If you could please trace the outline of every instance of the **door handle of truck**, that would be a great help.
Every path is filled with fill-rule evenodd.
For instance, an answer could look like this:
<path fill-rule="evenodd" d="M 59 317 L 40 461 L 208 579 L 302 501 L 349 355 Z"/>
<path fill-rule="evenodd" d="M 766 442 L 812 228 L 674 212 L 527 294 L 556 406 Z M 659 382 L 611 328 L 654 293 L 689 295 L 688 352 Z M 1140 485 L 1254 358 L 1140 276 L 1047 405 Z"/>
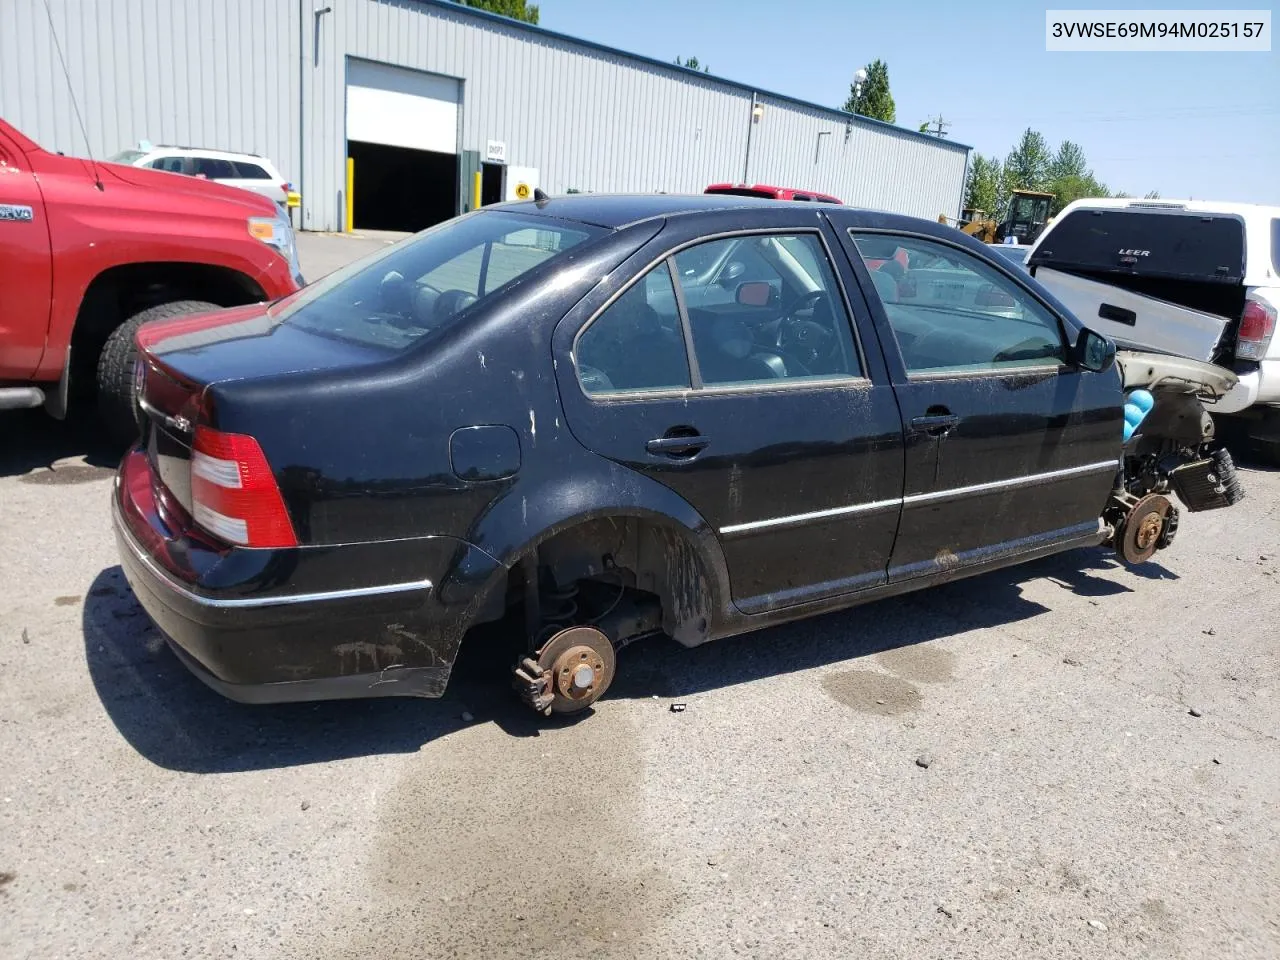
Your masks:
<path fill-rule="evenodd" d="M 1104 302 L 1098 309 L 1098 317 L 1104 319 L 1130 326 L 1136 326 L 1136 312 L 1132 310 L 1115 306 Z"/>

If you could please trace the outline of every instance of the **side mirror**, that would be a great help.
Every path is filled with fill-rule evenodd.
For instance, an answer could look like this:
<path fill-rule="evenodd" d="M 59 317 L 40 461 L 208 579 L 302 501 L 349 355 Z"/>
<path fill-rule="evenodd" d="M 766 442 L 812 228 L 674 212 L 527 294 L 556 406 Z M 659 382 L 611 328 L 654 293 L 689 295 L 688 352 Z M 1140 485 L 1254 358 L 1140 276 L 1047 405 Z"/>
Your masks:
<path fill-rule="evenodd" d="M 773 289 L 768 282 L 756 281 L 742 283 L 737 288 L 735 298 L 737 303 L 744 306 L 761 307 L 766 307 L 770 305 L 773 295 Z"/>
<path fill-rule="evenodd" d="M 1096 372 L 1104 372 L 1113 365 L 1116 357 L 1116 346 L 1113 341 L 1087 328 L 1083 328 L 1080 332 L 1073 351 L 1075 364 L 1084 369 Z"/>

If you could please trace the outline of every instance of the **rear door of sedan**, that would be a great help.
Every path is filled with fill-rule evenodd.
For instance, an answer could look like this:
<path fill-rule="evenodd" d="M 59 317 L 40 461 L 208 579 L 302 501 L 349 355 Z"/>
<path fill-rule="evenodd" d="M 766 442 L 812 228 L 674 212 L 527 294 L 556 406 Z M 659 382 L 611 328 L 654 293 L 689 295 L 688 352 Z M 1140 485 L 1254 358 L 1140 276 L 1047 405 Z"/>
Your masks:
<path fill-rule="evenodd" d="M 883 585 L 898 523 L 903 479 L 902 430 L 891 384 L 861 298 L 853 309 L 845 290 L 853 277 L 826 220 L 798 205 L 677 217 L 564 318 L 552 340 L 560 392 L 570 430 L 587 449 L 679 492 L 716 531 L 726 558 L 734 601 L 743 612 L 756 613 Z M 698 297 L 699 267 L 748 251 L 777 274 L 750 278 L 725 298 Z"/>
<path fill-rule="evenodd" d="M 832 210 L 831 217 L 869 300 L 899 401 L 906 438 L 906 472 L 902 520 L 889 571 L 890 581 L 950 573 L 965 565 L 1096 539 L 1100 515 L 1119 468 L 1122 440 L 1122 393 L 1117 370 L 1093 373 L 1071 363 L 1068 343 L 1077 330 L 1015 269 L 959 243 L 910 231 L 862 228 L 856 213 Z"/>

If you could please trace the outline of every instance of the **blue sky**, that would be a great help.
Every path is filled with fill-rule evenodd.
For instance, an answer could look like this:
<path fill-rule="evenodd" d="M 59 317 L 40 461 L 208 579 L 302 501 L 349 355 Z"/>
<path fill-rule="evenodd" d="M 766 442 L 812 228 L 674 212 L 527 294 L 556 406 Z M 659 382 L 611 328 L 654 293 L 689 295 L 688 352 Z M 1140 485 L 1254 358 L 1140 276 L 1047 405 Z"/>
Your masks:
<path fill-rule="evenodd" d="M 877 57 L 887 61 L 899 125 L 913 128 L 939 112 L 950 123 L 949 136 L 984 153 L 1006 154 L 1027 125 L 1040 130 L 1053 145 L 1065 138 L 1081 143 L 1097 176 L 1111 188 L 1138 195 L 1154 189 L 1166 197 L 1192 197 L 1280 204 L 1280 52 L 1260 53 L 1047 53 L 1044 10 L 1068 7 L 1068 3 L 988 2 L 809 0 L 540 0 L 541 26 L 659 59 L 696 56 L 719 76 L 816 102 L 842 105 L 854 70 Z M 1145 7 L 1213 9 L 1209 3 L 1185 4 L 1163 0 Z M 1094 2 L 1077 6 L 1096 9 L 1105 5 Z"/>

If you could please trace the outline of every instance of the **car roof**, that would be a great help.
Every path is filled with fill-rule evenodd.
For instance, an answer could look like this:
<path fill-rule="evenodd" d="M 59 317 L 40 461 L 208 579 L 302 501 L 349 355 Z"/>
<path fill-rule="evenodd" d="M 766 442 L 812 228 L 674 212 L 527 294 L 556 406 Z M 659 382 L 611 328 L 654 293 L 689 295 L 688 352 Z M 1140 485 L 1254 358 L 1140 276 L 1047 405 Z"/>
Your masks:
<path fill-rule="evenodd" d="M 484 209 L 506 208 L 515 211 L 578 221 L 615 229 L 645 220 L 685 213 L 708 212 L 748 208 L 771 207 L 795 208 L 794 202 L 749 196 L 692 194 L 571 194 L 538 201 L 525 201 L 491 206 Z"/>
<path fill-rule="evenodd" d="M 1137 212 L 1148 211 L 1165 211 L 1227 215 L 1233 215 L 1248 219 L 1255 216 L 1280 217 L 1280 206 L 1225 201 L 1197 200 L 1125 198 L 1087 198 L 1074 201 L 1063 210 L 1059 217 L 1070 211 L 1080 209 L 1114 210 L 1125 209 Z"/>
<path fill-rule="evenodd" d="M 149 154 L 162 152 L 171 153 L 189 153 L 203 155 L 214 159 L 245 160 L 260 163 L 270 163 L 266 158 L 255 154 L 186 146 L 165 145 L 161 144 L 153 146 L 145 153 Z"/>
<path fill-rule="evenodd" d="M 842 211 L 853 216 L 852 228 L 875 229 L 934 237 L 982 250 L 985 245 L 950 226 L 940 224 L 934 220 L 879 210 L 832 204 L 810 205 L 790 201 L 750 196 L 693 194 L 573 194 L 532 201 L 522 201 L 484 206 L 483 211 L 504 210 L 538 216 L 554 217 L 612 229 L 619 229 L 650 219 L 751 210 L 784 210 L 791 214 L 806 210 L 812 213 Z"/>

